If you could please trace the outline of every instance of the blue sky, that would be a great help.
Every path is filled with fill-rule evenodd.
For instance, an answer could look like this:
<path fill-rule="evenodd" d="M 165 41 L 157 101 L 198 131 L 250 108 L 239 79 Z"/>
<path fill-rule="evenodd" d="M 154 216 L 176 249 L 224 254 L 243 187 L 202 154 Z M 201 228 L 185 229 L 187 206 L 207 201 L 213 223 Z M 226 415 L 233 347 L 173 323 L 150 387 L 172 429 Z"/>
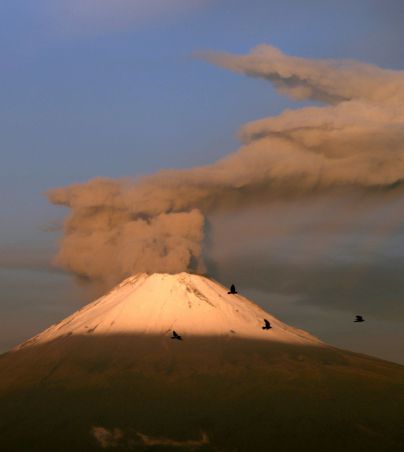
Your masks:
<path fill-rule="evenodd" d="M 193 52 L 206 49 L 245 52 L 255 45 L 266 42 L 279 47 L 287 53 L 311 57 L 358 58 L 384 66 L 399 68 L 404 64 L 400 45 L 402 8 L 399 2 L 384 2 L 383 8 L 377 7 L 379 2 L 325 2 L 315 1 L 303 2 L 233 1 L 203 1 L 184 13 L 180 10 L 163 17 L 148 19 L 110 28 L 104 24 L 76 23 L 63 17 L 48 1 L 4 1 L 0 5 L 1 97 L 2 151 L 5 157 L 0 169 L 1 200 L 7 237 L 1 233 L 0 244 L 9 244 L 13 237 L 19 241 L 53 216 L 55 209 L 48 207 L 41 193 L 51 187 L 84 180 L 95 175 L 120 176 L 146 173 L 168 167 L 185 167 L 209 162 L 237 147 L 235 132 L 244 122 L 279 112 L 292 104 L 263 82 L 244 78 L 210 66 L 191 57 Z"/>
<path fill-rule="evenodd" d="M 77 304 L 69 299 L 87 299 L 66 276 L 44 269 L 55 248 L 57 233 L 48 230 L 62 219 L 63 210 L 47 204 L 43 193 L 53 187 L 86 180 L 96 176 L 122 177 L 150 173 L 163 168 L 187 167 L 211 162 L 237 148 L 236 130 L 245 122 L 277 113 L 296 104 L 276 93 L 269 84 L 225 71 L 192 57 L 198 50 L 213 50 L 245 53 L 258 44 L 269 43 L 290 54 L 309 57 L 360 59 L 388 68 L 404 69 L 404 55 L 402 51 L 404 7 L 401 1 L 347 0 L 335 1 L 201 0 L 186 9 L 181 1 L 175 2 L 172 8 L 146 14 L 136 9 L 136 3 L 144 6 L 144 0 L 117 0 L 118 8 L 99 15 L 96 0 L 85 0 L 94 14 L 84 16 L 69 14 L 67 0 L 3 0 L 0 5 L 0 118 L 1 140 L 0 191 L 1 224 L 0 231 L 0 278 L 2 285 L 0 296 L 0 321 L 8 328 L 0 349 L 8 347 L 76 308 Z M 49 292 L 42 300 L 32 287 L 41 287 L 41 293 Z M 22 320 L 25 327 L 16 331 L 12 326 Z M 54 298 L 57 308 L 50 308 Z"/>

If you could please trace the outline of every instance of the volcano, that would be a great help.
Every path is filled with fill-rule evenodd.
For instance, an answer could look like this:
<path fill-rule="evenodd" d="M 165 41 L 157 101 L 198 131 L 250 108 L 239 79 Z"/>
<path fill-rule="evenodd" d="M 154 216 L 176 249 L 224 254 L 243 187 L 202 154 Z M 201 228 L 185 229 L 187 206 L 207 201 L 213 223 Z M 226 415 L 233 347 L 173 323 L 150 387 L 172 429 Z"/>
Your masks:
<path fill-rule="evenodd" d="M 140 274 L 126 279 L 107 295 L 87 306 L 61 322 L 53 326 L 16 348 L 18 350 L 28 346 L 41 344 L 65 337 L 91 334 L 96 336 L 119 335 L 151 335 L 169 337 L 172 330 L 178 330 L 186 337 L 236 337 L 305 345 L 320 345 L 320 341 L 306 332 L 286 325 L 244 297 L 229 295 L 223 286 L 203 276 L 181 273 L 177 275 L 163 274 Z M 265 318 L 269 318 L 275 330 L 269 334 L 261 330 Z"/>
<path fill-rule="evenodd" d="M 404 451 L 404 367 L 377 359 L 334 348 L 308 333 L 285 324 L 240 294 L 228 294 L 228 289 L 206 277 L 181 273 L 176 275 L 162 274 L 139 274 L 126 279 L 109 293 L 0 357 L 0 449 L 8 451 L 176 450 L 227 451 L 380 451 Z M 183 340 L 171 340 L 174 330 Z M 273 328 L 264 331 L 264 318 Z"/>

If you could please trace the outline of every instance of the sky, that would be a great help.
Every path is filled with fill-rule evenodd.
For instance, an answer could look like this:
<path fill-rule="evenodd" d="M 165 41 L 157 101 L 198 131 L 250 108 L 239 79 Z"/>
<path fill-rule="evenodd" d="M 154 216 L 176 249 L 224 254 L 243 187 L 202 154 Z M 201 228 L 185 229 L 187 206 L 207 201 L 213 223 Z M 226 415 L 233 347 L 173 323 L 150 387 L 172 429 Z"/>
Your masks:
<path fill-rule="evenodd" d="M 112 2 L 105 0 L 4 0 L 0 6 L 0 91 L 1 95 L 0 238 L 0 351 L 4 351 L 65 316 L 98 295 L 97 290 L 51 264 L 57 250 L 66 208 L 50 204 L 44 194 L 50 190 L 98 177 L 125 178 L 151 174 L 164 169 L 199 167 L 223 158 L 240 147 L 238 132 L 245 123 L 281 114 L 285 110 L 319 105 L 318 100 L 306 99 L 301 102 L 285 96 L 263 78 L 253 78 L 219 67 L 198 57 L 202 51 L 246 54 L 261 43 L 274 46 L 289 55 L 312 59 L 352 59 L 395 70 L 404 70 L 404 55 L 402 51 L 404 7 L 401 1 L 302 1 L 176 0 L 119 0 Z M 250 206 L 241 210 L 213 212 L 209 219 L 210 234 L 204 245 L 208 272 L 225 285 L 236 281 L 241 290 L 284 321 L 307 330 L 334 345 L 404 363 L 404 284 L 401 280 L 404 257 L 402 196 L 384 196 L 377 202 L 357 193 L 271 203 L 271 207 Z M 363 314 L 367 320 L 359 329 L 352 322 L 354 314 Z"/>

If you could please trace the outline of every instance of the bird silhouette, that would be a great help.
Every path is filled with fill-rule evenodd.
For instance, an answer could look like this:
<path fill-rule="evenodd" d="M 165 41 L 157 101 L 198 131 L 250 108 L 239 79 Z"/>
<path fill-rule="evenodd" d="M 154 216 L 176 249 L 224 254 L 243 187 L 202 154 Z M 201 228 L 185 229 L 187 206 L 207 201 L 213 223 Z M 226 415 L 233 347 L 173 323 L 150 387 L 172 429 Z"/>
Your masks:
<path fill-rule="evenodd" d="M 232 284 L 228 293 L 229 294 L 236 294 L 239 292 L 237 292 L 234 284 Z"/>
<path fill-rule="evenodd" d="M 177 332 L 173 330 L 173 332 L 171 338 L 172 339 L 182 340 L 182 337 L 176 333 Z"/>
<path fill-rule="evenodd" d="M 355 322 L 363 322 L 365 321 L 361 315 L 357 315 L 354 317 L 356 317 L 354 321 Z"/>
<path fill-rule="evenodd" d="M 270 323 L 267 319 L 264 319 L 264 326 L 261 328 L 264 330 L 268 330 L 272 328 L 272 327 Z"/>

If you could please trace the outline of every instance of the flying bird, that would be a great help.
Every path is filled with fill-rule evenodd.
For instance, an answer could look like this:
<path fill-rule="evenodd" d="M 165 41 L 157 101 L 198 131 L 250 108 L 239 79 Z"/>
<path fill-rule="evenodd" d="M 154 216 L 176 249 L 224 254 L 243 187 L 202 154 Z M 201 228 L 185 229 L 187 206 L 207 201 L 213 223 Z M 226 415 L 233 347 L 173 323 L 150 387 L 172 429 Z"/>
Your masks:
<path fill-rule="evenodd" d="M 239 293 L 237 292 L 234 284 L 232 284 L 230 288 L 230 292 L 229 290 L 228 294 L 235 294 Z"/>
<path fill-rule="evenodd" d="M 356 322 L 363 322 L 365 321 L 361 315 L 356 315 L 355 317 L 357 318 L 353 321 Z"/>
<path fill-rule="evenodd" d="M 182 337 L 176 333 L 177 332 L 173 330 L 173 332 L 171 338 L 172 339 L 182 340 Z"/>
<path fill-rule="evenodd" d="M 263 331 L 264 330 L 268 330 L 272 328 L 271 324 L 270 323 L 267 319 L 264 319 L 264 326 L 262 326 Z"/>

